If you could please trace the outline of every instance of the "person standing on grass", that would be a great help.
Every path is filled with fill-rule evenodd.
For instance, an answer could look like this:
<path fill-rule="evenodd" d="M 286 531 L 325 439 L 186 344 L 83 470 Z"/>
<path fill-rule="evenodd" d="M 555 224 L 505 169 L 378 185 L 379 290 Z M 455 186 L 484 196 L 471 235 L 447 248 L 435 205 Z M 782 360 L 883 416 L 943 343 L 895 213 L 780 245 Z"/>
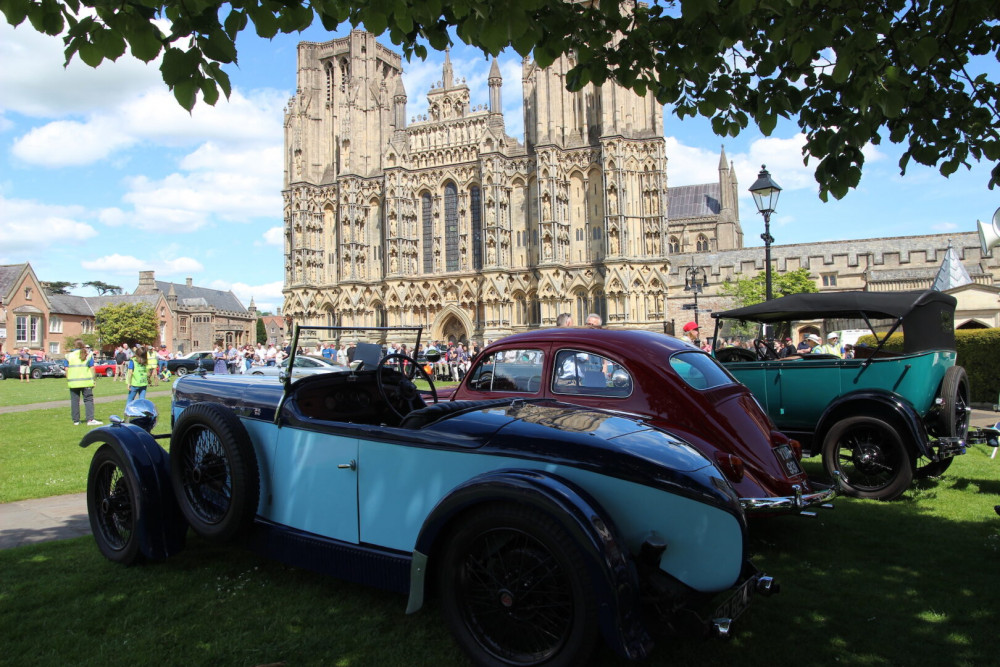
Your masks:
<path fill-rule="evenodd" d="M 80 425 L 80 400 L 82 396 L 88 425 L 93 426 L 101 425 L 102 421 L 95 420 L 93 388 L 95 384 L 94 365 L 94 358 L 89 346 L 85 347 L 83 341 L 78 339 L 74 342 L 76 349 L 66 354 L 67 365 L 66 373 L 70 394 L 71 417 L 74 425 Z"/>
<path fill-rule="evenodd" d="M 20 380 L 23 382 L 29 382 L 30 378 L 31 356 L 27 347 L 21 349 L 19 356 L 19 364 Z"/>
<path fill-rule="evenodd" d="M 149 375 L 150 373 L 146 349 L 137 346 L 131 360 L 128 362 L 130 381 L 127 403 L 137 398 L 144 398 L 149 382 Z"/>

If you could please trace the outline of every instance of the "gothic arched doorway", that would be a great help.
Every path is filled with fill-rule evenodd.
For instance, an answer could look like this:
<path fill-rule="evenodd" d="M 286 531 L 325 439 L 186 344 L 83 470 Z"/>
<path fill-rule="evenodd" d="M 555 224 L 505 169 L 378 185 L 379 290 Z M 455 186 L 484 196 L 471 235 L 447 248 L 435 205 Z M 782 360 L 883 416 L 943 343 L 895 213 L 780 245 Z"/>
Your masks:
<path fill-rule="evenodd" d="M 441 333 L 440 338 L 442 342 L 459 343 L 468 344 L 468 333 L 465 327 L 459 318 L 452 314 L 446 317 L 442 322 L 440 330 Z"/>

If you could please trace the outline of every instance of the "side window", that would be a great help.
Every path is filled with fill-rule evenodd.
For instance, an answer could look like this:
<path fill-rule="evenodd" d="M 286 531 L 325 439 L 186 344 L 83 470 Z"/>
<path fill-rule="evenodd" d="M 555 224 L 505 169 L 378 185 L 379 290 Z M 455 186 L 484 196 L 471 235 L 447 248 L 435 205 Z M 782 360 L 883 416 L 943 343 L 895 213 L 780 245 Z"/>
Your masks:
<path fill-rule="evenodd" d="M 468 381 L 468 388 L 475 391 L 496 392 L 540 393 L 541 388 L 541 377 L 543 361 L 543 352 L 535 349 L 508 349 L 494 352 L 485 357 L 481 363 L 477 365 Z"/>
<path fill-rule="evenodd" d="M 626 397 L 631 394 L 633 384 L 631 376 L 624 367 L 601 355 L 574 350 L 560 350 L 556 357 L 552 387 L 553 393 L 572 395 L 586 395 L 612 397 Z"/>

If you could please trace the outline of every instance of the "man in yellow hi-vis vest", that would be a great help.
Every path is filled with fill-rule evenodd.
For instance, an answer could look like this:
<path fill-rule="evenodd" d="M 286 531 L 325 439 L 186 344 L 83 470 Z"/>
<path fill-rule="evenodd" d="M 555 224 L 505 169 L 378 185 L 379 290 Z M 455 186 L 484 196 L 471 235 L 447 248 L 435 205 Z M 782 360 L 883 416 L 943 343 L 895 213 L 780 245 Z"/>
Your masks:
<path fill-rule="evenodd" d="M 79 403 L 82 396 L 87 418 L 87 424 L 93 426 L 99 425 L 103 423 L 95 419 L 93 389 L 95 382 L 93 367 L 94 360 L 91 351 L 85 348 L 83 341 L 78 339 L 75 343 L 76 349 L 66 354 L 67 364 L 66 375 L 70 391 L 71 413 L 74 424 L 80 425 L 80 410 Z"/>

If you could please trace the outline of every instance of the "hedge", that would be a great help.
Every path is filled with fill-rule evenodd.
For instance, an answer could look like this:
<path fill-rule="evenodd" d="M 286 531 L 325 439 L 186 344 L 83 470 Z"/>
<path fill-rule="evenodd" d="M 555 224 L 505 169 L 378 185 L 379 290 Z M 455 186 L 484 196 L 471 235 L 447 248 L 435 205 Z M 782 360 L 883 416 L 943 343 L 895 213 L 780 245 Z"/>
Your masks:
<path fill-rule="evenodd" d="M 972 403 L 996 404 L 1000 393 L 1000 328 L 956 330 L 957 364 L 964 367 L 969 377 Z M 897 352 L 903 352 L 903 333 L 894 333 L 885 344 L 884 349 Z M 877 343 L 873 335 L 866 335 L 859 338 L 858 343 L 874 347 Z"/>

